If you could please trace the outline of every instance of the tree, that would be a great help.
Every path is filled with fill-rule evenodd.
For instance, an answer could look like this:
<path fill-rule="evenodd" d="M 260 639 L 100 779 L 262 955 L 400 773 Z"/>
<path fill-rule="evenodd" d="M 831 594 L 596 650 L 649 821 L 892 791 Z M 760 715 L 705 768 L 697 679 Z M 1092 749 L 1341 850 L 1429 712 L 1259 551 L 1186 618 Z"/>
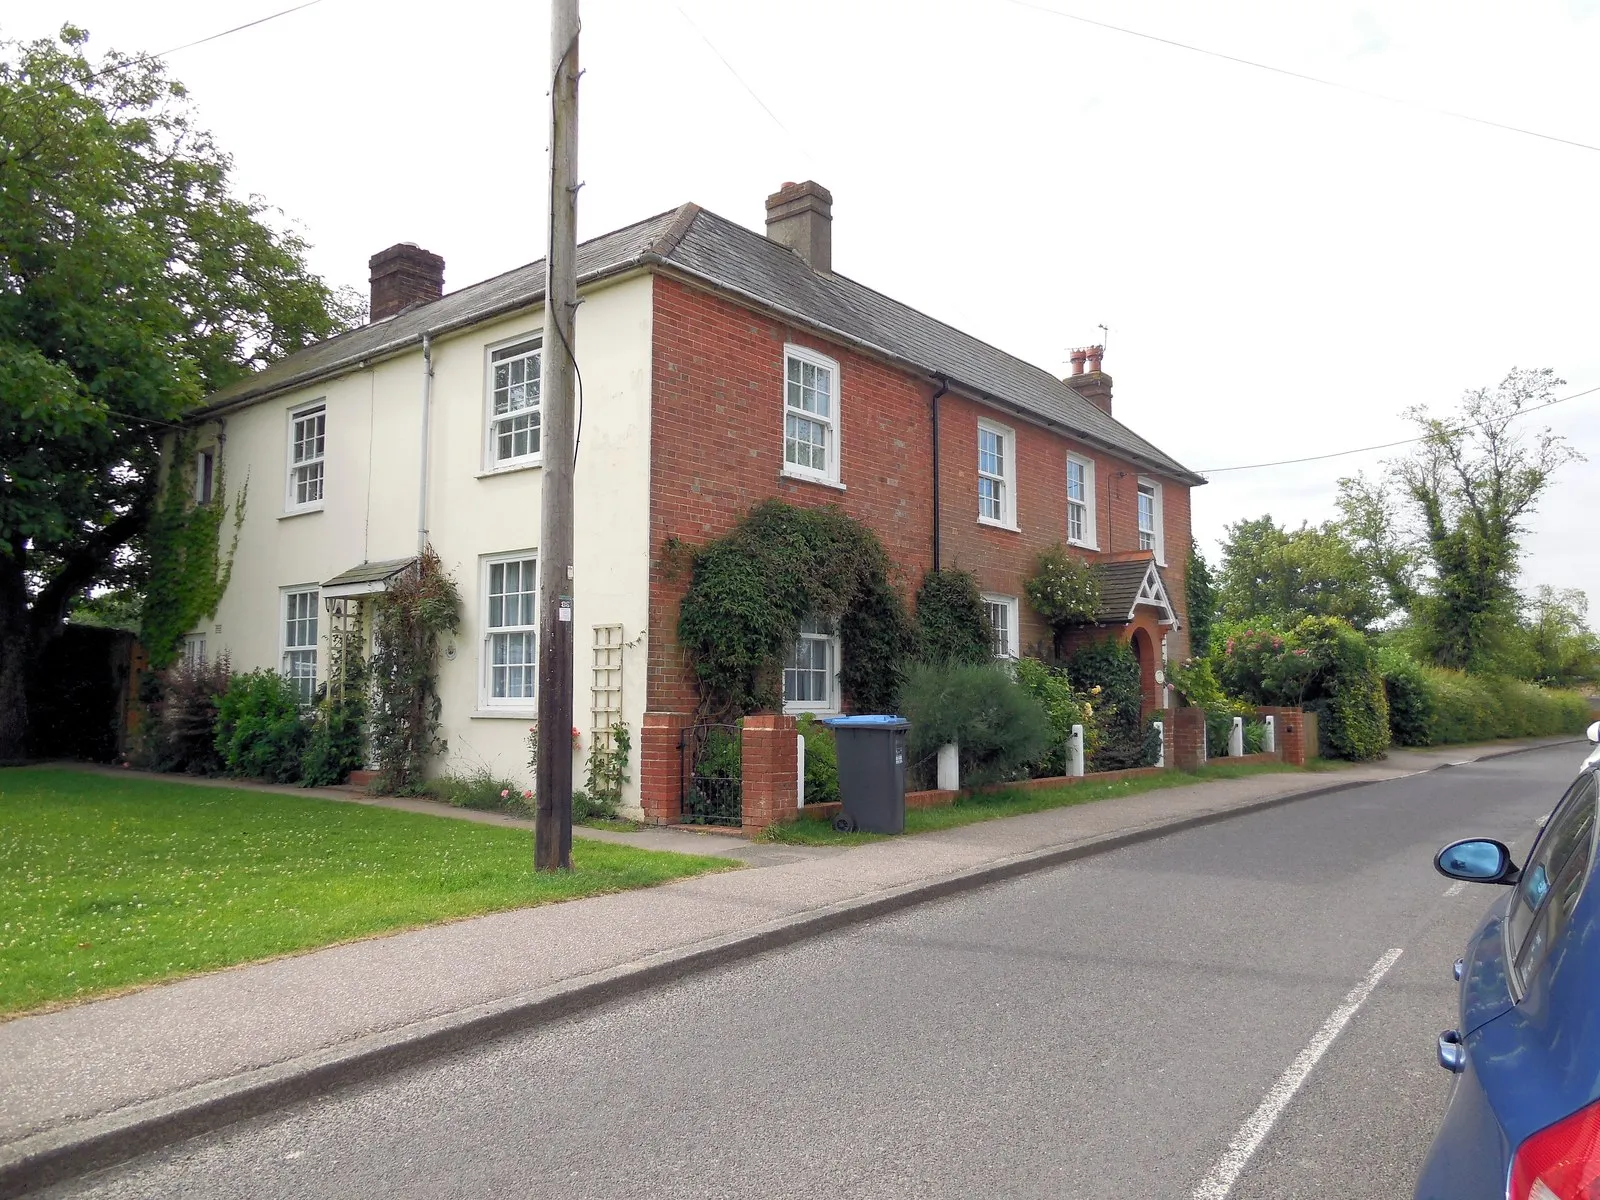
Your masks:
<path fill-rule="evenodd" d="M 1217 593 L 1210 566 L 1197 544 L 1191 541 L 1185 575 L 1186 616 L 1189 626 L 1191 656 L 1202 659 L 1209 654 L 1211 627 L 1216 615 Z"/>
<path fill-rule="evenodd" d="M 1386 588 L 1336 522 L 1288 530 L 1267 515 L 1228 526 L 1219 575 L 1218 602 L 1221 615 L 1232 622 L 1265 618 L 1287 629 L 1308 616 L 1336 617 L 1364 630 L 1387 616 L 1391 609 Z"/>
<path fill-rule="evenodd" d="M 1423 569 L 1409 606 L 1420 650 L 1438 665 L 1471 671 L 1500 670 L 1522 608 L 1516 585 L 1521 544 L 1527 521 L 1558 468 L 1583 456 L 1547 428 L 1527 436 L 1512 427 L 1521 415 L 1548 402 L 1562 382 L 1548 369 L 1511 371 L 1495 389 L 1479 388 L 1465 392 L 1458 415 L 1448 420 L 1431 416 L 1424 407 L 1407 410 L 1423 436 L 1410 456 L 1386 464 L 1391 483 L 1360 479 L 1341 482 L 1341 503 L 1377 556 L 1411 557 Z"/>
<path fill-rule="evenodd" d="M 267 223 L 272 214 L 259 199 L 239 200 L 229 192 L 230 161 L 195 124 L 181 85 L 166 78 L 160 62 L 110 53 L 95 66 L 85 56 L 86 33 L 67 25 L 56 40 L 0 44 L 0 761 L 25 753 L 27 718 L 25 681 L 42 648 L 59 633 L 72 605 L 94 587 L 137 585 L 147 566 L 140 542 L 157 510 L 162 442 L 205 395 L 360 318 L 359 302 L 335 294 L 305 266 L 303 240 Z"/>
<path fill-rule="evenodd" d="M 1525 605 L 1523 627 L 1532 664 L 1528 673 L 1533 682 L 1546 686 L 1566 687 L 1593 681 L 1600 672 L 1600 640 L 1586 625 L 1588 597 L 1581 589 L 1557 589 L 1541 585 Z"/>

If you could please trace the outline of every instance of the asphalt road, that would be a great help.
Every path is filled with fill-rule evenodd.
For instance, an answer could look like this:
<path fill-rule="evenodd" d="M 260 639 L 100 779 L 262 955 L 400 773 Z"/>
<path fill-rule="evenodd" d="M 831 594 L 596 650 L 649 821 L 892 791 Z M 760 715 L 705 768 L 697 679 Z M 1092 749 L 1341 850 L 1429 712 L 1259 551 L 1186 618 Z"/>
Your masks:
<path fill-rule="evenodd" d="M 1520 852 L 1582 759 L 1570 745 L 1377 784 L 1219 823 L 942 902 L 735 965 L 532 1034 L 521 1035 L 229 1129 L 57 1189 L 52 1196 L 113 1197 L 904 1197 L 1407 1197 L 1447 1095 L 1448 1077 L 1433 1063 L 1433 1038 L 1456 1017 L 1451 965 L 1491 896 L 1480 886 L 1452 895 L 1429 861 L 1442 842 L 1472 833 L 1503 837 Z M 1283 1078 L 1356 990 L 1362 1002 L 1247 1156 L 1238 1147 L 1263 1131 L 1262 1106 L 1285 1100 Z M 1363 998 L 1359 992 L 1396 949 L 1401 952 Z"/>

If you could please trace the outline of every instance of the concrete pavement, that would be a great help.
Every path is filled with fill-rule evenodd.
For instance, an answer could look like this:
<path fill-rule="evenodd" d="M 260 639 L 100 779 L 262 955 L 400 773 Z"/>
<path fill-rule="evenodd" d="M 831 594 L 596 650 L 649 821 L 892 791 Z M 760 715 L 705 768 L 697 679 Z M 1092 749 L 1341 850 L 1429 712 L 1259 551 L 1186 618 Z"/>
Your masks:
<path fill-rule="evenodd" d="M 1151 1196 L 1214 1200 L 1278 1197 L 1408 1195 L 1451 1082 L 1434 1063 L 1434 1037 L 1455 1015 L 1450 965 L 1496 888 L 1455 889 L 1428 865 L 1440 842 L 1471 833 L 1503 837 L 1524 853 L 1535 823 L 1572 776 L 1573 749 L 1561 749 L 1385 781 L 1186 830 L 841 929 L 332 1093 L 67 1184 L 52 1196 L 120 1200 L 165 1198 L 558 1197 L 562 1200 L 745 1197 L 901 1200 L 905 1198 Z M 1298 1089 L 1284 1096 L 1278 1082 L 1378 962 L 1391 966 Z M 1245 1128 L 1261 1129 L 1252 1153 L 1231 1153 Z M 1255 1125 L 1262 1102 L 1278 1098 L 1276 1124 Z"/>
<path fill-rule="evenodd" d="M 749 869 L 633 892 L 487 916 L 254 964 L 0 1025 L 0 1195 L 10 1194 L 379 1073 L 561 1017 L 684 975 L 919 902 L 1317 792 L 1345 788 L 1520 748 L 1503 743 L 1484 748 L 1395 753 L 1389 761 L 1320 774 L 1266 775 L 1173 788 L 849 849 L 732 845 L 753 850 Z M 674 830 L 609 836 L 661 848 L 709 849 L 715 836 Z"/>

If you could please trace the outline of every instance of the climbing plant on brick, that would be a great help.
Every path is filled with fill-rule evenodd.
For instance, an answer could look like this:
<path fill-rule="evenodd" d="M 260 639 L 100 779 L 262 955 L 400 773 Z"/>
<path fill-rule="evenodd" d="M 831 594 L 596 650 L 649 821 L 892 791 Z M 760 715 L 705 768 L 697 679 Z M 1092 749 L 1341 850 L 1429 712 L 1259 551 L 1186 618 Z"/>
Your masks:
<path fill-rule="evenodd" d="M 755 507 L 726 535 L 699 548 L 693 555 L 689 587 L 680 609 L 679 638 L 689 657 L 699 690 L 701 719 L 725 720 L 782 705 L 782 664 L 804 621 L 813 617 L 836 627 L 841 640 L 840 683 L 845 696 L 857 710 L 888 710 L 894 704 L 904 664 L 914 651 L 915 639 L 903 602 L 890 581 L 888 556 L 872 532 L 835 506 L 800 508 L 771 499 Z"/>

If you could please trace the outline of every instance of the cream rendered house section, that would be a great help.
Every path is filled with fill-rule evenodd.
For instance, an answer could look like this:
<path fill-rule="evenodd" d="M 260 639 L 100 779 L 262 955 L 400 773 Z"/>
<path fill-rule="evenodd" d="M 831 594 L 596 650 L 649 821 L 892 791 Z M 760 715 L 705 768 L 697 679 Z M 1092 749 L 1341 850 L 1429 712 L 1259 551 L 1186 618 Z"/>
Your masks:
<path fill-rule="evenodd" d="M 230 501 L 248 479 L 245 519 L 230 584 L 213 621 L 203 626 L 210 648 L 229 652 L 235 670 L 282 667 L 284 590 L 315 586 L 361 563 L 410 557 L 418 545 L 423 381 L 422 349 L 414 346 L 389 359 L 243 407 L 202 430 L 200 444 L 219 441 Z M 591 729 L 595 626 L 621 627 L 621 711 L 635 742 L 623 807 L 638 814 L 638 736 L 644 710 L 648 610 L 652 276 L 640 272 L 585 289 L 576 318 L 575 348 L 583 382 L 583 417 L 575 478 L 574 717 L 582 740 L 574 761 L 575 783 L 582 785 Z M 532 787 L 525 741 L 534 710 L 486 704 L 486 560 L 539 549 L 542 471 L 537 464 L 493 470 L 486 433 L 491 352 L 542 335 L 542 306 L 434 338 L 426 521 L 429 540 L 462 592 L 462 624 L 440 661 L 441 731 L 449 746 L 436 769 L 466 773 L 481 768 Z M 326 405 L 324 501 L 306 511 L 289 509 L 292 414 L 317 401 Z M 319 605 L 319 679 L 327 661 L 326 608 Z"/>

